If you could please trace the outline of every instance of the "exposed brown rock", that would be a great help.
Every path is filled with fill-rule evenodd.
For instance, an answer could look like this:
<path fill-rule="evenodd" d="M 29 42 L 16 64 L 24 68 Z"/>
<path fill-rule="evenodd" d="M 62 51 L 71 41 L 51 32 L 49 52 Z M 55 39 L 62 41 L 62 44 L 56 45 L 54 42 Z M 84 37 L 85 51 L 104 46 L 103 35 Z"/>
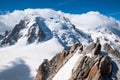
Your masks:
<path fill-rule="evenodd" d="M 71 76 L 69 80 L 110 80 L 111 75 L 112 71 L 112 64 L 109 57 L 107 56 L 103 56 L 99 54 L 101 50 L 101 44 L 99 43 L 92 43 L 81 53 L 83 54 L 92 53 L 90 54 L 94 56 L 92 58 L 88 56 L 83 56 L 83 57 L 81 56 L 78 60 L 74 66 L 74 68 L 73 68 Z M 36 80 L 52 80 L 52 79 L 55 75 L 61 68 L 74 54 L 77 48 L 78 49 L 83 50 L 83 46 L 79 43 L 77 43 L 71 47 L 70 51 L 66 51 L 64 50 L 60 53 L 53 57 L 52 60 L 48 61 L 47 60 L 43 62 L 39 68 L 36 78 Z M 110 50 L 108 46 L 107 50 Z M 64 73 L 63 75 L 65 75 Z"/>
<path fill-rule="evenodd" d="M 48 75 L 49 71 L 49 63 L 47 59 L 45 59 L 41 65 L 38 70 L 38 72 L 36 76 L 36 79 L 34 80 L 46 80 L 49 74 Z"/>
<path fill-rule="evenodd" d="M 60 53 L 55 56 L 49 61 L 47 62 L 49 63 L 47 63 L 44 61 L 40 66 L 38 70 L 37 77 L 36 75 L 36 80 L 52 80 L 52 79 L 54 76 L 66 62 L 71 58 L 78 47 L 79 47 L 80 50 L 84 49 L 83 48 L 82 44 L 78 43 L 77 43 L 71 47 L 70 51 L 66 51 L 64 50 Z M 45 67 L 42 65 L 47 64 L 47 67 L 45 65 Z"/>
<path fill-rule="evenodd" d="M 109 60 L 109 58 L 110 57 L 106 56 L 105 57 L 104 56 L 100 62 L 100 65 L 99 66 L 101 71 L 101 75 L 106 79 L 110 77 L 111 75 L 112 70 L 112 66 Z"/>
<path fill-rule="evenodd" d="M 80 43 L 76 43 L 71 47 L 70 52 L 70 53 L 74 53 L 77 47 L 79 47 L 80 50 L 83 50 L 83 45 Z"/>
<path fill-rule="evenodd" d="M 101 48 L 101 44 L 99 43 L 90 43 L 89 45 L 83 52 L 84 55 L 90 53 L 93 55 L 97 55 L 100 54 Z"/>
<path fill-rule="evenodd" d="M 101 80 L 105 79 L 106 80 L 110 78 L 112 70 L 112 65 L 108 57 L 104 56 L 98 56 L 100 55 L 96 56 L 95 56 L 92 58 L 86 56 L 82 58 L 81 63 L 80 61 L 79 65 L 76 70 L 73 70 L 70 80 Z"/>
<path fill-rule="evenodd" d="M 94 55 L 98 55 L 100 53 L 101 49 L 101 44 L 99 43 L 97 43 L 95 48 L 92 50 L 92 54 Z"/>
<path fill-rule="evenodd" d="M 97 65 L 94 65 L 91 69 L 88 76 L 86 80 L 101 80 L 102 79 L 100 70 Z"/>
<path fill-rule="evenodd" d="M 92 42 L 92 44 L 91 42 L 83 52 L 82 54 L 86 54 L 90 52 L 95 48 L 96 44 Z"/>

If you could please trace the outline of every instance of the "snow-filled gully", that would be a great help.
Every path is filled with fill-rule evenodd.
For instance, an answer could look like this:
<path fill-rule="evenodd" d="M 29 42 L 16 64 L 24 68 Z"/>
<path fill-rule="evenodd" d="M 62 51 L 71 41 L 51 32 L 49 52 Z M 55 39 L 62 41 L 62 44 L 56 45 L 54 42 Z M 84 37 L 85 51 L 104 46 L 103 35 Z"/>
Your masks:
<path fill-rule="evenodd" d="M 72 73 L 72 70 L 75 64 L 80 57 L 81 56 L 83 55 L 81 53 L 80 55 L 80 50 L 78 48 L 75 53 L 68 61 L 57 73 L 52 80 L 69 80 L 70 77 Z"/>

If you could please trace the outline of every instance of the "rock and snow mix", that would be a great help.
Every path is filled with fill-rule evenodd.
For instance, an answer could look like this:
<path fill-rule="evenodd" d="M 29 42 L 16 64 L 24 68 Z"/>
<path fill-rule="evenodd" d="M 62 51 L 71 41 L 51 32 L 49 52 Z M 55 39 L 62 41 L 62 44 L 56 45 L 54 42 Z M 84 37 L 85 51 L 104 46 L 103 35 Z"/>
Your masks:
<path fill-rule="evenodd" d="M 83 14 L 73 14 L 65 13 L 60 11 L 56 11 L 49 9 L 27 9 L 25 10 L 15 10 L 14 12 L 5 14 L 6 15 L 0 15 L 0 47 L 1 45 L 0 52 L 0 79 L 7 80 L 19 80 L 17 79 L 24 80 L 32 80 L 34 79 L 37 72 L 38 66 L 42 63 L 44 59 L 49 59 L 50 61 L 53 57 L 64 49 L 67 50 L 75 43 L 77 42 L 81 42 L 85 48 L 87 46 L 89 42 L 95 42 L 100 41 L 101 45 L 103 46 L 106 42 L 110 44 L 112 47 L 118 49 L 116 50 L 120 50 L 120 22 L 111 17 L 108 17 L 98 12 L 95 12 L 91 11 L 87 13 Z M 76 52 L 70 59 L 60 70 L 54 78 L 58 80 L 59 75 L 60 75 L 60 77 L 63 72 L 65 68 L 66 70 L 68 66 L 73 65 L 69 69 L 69 75 L 71 74 L 71 70 L 79 55 L 78 56 Z M 24 20 L 24 24 L 19 23 Z M 89 52 L 89 54 L 85 54 L 92 57 Z M 16 77 L 13 77 L 15 73 Z M 66 79 L 67 80 L 69 76 L 67 76 Z"/>

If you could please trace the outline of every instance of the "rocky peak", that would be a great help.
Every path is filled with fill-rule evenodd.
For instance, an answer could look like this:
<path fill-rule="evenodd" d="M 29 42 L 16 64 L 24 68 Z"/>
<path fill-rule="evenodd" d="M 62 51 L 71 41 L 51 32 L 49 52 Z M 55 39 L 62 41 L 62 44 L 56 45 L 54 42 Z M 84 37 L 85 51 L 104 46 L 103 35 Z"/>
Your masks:
<path fill-rule="evenodd" d="M 35 42 L 36 38 L 37 39 L 39 43 L 40 42 L 45 38 L 45 35 L 43 31 L 40 27 L 37 21 L 35 21 L 37 22 L 30 26 L 30 27 L 28 31 L 28 35 L 27 33 L 28 39 L 29 44 L 30 43 Z"/>
<path fill-rule="evenodd" d="M 11 45 L 15 44 L 20 36 L 19 33 L 24 27 L 25 29 L 25 21 L 23 20 L 21 20 L 19 24 L 17 24 L 9 34 L 6 34 L 6 35 L 1 42 L 0 46 L 1 45 L 2 46 L 6 46 L 4 45 L 8 46 L 6 45 Z"/>
<path fill-rule="evenodd" d="M 36 19 L 35 20 L 31 19 L 28 20 L 27 18 L 27 20 L 25 19 L 21 20 L 13 29 L 13 30 L 6 34 L 4 38 L 1 40 L 0 45 L 1 46 L 13 45 L 14 44 L 21 38 L 26 38 L 26 40 L 27 38 L 26 43 L 31 43 L 37 41 L 38 42 L 43 41 L 43 40 L 45 37 L 45 35 L 43 31 L 40 27 L 43 27 L 39 25 Z"/>
<path fill-rule="evenodd" d="M 85 55 L 86 56 L 81 57 L 83 58 L 79 57 L 82 59 L 78 59 L 78 60 L 75 65 L 72 71 L 72 73 L 70 79 L 71 80 L 110 80 L 112 71 L 112 64 L 110 58 L 108 56 L 104 56 L 100 54 L 101 50 L 101 44 L 99 43 L 90 43 L 86 49 L 81 53 Z M 84 54 L 88 54 L 88 53 L 92 55 L 92 58 L 88 56 L 87 56 Z"/>

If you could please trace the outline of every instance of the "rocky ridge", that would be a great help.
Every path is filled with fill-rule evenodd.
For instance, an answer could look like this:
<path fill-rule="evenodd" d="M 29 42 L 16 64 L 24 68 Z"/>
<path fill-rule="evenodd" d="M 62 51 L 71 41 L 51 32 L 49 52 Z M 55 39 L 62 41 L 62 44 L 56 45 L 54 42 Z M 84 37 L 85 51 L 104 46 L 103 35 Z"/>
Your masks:
<path fill-rule="evenodd" d="M 11 45 L 15 45 L 13 44 L 17 43 L 20 38 L 27 38 L 26 43 L 27 45 L 27 43 L 31 43 L 35 42 L 36 39 L 38 43 L 39 42 L 43 41 L 43 40 L 45 37 L 45 35 L 42 29 L 41 29 L 39 24 L 38 23 L 36 18 L 33 20 L 29 20 L 25 19 L 21 20 L 17 25 L 16 24 L 12 31 L 7 32 L 9 31 L 7 31 L 4 37 L 3 36 L 0 42 L 0 45 L 1 47 Z M 26 32 L 25 34 L 21 32 L 25 31 L 23 32 L 27 31 Z"/>
<path fill-rule="evenodd" d="M 82 59 L 81 57 L 79 58 L 74 66 L 73 70 L 72 68 L 72 73 L 70 78 L 68 79 L 71 80 L 111 80 L 112 70 L 113 69 L 112 66 L 112 61 L 111 61 L 109 56 L 105 55 L 106 56 L 102 55 L 101 54 L 101 45 L 98 41 L 98 43 L 91 43 L 87 46 L 85 50 L 83 50 L 83 47 L 81 43 L 76 43 L 78 44 L 73 45 L 69 51 L 64 51 L 64 50 L 60 53 L 58 54 L 49 61 L 46 58 L 44 61 L 40 66 L 38 70 L 38 72 L 35 80 L 52 80 L 52 79 L 55 75 L 64 65 L 75 53 L 75 50 L 78 48 L 83 52 L 79 54 L 83 54 L 83 55 Z"/>
<path fill-rule="evenodd" d="M 48 61 L 46 58 L 40 66 L 38 70 L 38 72 L 35 80 L 52 80 L 52 79 L 55 75 L 60 69 L 63 65 L 64 67 L 64 65 L 74 54 L 75 50 L 79 47 L 80 51 L 81 49 L 82 51 L 83 47 L 81 43 L 77 43 L 73 45 L 69 51 L 67 51 L 63 50 L 63 51 L 52 58 L 52 60 Z"/>

